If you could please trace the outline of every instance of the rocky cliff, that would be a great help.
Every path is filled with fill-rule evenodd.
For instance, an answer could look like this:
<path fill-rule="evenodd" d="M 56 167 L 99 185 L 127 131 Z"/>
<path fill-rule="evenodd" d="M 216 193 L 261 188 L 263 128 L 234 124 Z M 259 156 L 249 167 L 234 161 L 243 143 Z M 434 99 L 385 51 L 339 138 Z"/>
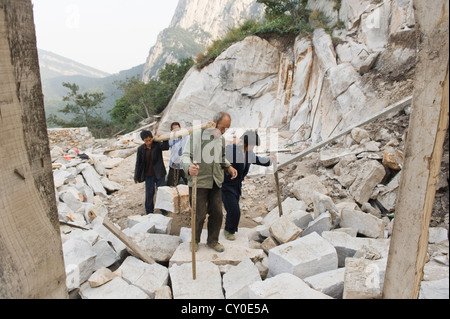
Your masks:
<path fill-rule="evenodd" d="M 263 14 L 263 6 L 254 0 L 218 0 L 214 1 L 202 0 L 180 0 L 170 26 L 159 34 L 156 44 L 151 49 L 144 68 L 143 79 L 146 83 L 152 77 L 156 75 L 159 69 L 167 63 L 173 63 L 178 61 L 183 58 L 194 56 L 201 52 L 214 40 L 224 36 L 229 29 L 237 26 L 241 23 L 250 18 L 261 18 Z"/>
<path fill-rule="evenodd" d="M 166 110 L 161 123 L 163 130 L 173 121 L 184 121 L 187 125 L 194 120 L 210 120 L 215 112 L 228 111 L 233 117 L 232 127 L 257 128 L 275 127 L 296 133 L 293 139 L 319 141 L 411 94 L 412 90 L 412 76 L 415 64 L 415 42 L 414 19 L 411 0 L 362 1 L 342 0 L 339 7 L 334 5 L 335 0 L 308 1 L 310 10 L 322 10 L 329 18 L 334 31 L 330 34 L 319 28 L 310 35 L 304 37 L 298 36 L 292 46 L 280 45 L 283 39 L 251 36 L 232 46 L 218 57 L 215 62 L 201 70 L 193 68 L 187 75 Z M 338 30 L 337 25 L 346 27 Z"/>

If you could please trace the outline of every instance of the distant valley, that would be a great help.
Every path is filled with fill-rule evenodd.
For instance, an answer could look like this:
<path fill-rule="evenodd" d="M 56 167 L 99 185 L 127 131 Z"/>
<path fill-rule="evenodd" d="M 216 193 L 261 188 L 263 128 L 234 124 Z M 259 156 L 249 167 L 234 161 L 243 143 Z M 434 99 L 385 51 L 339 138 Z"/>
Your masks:
<path fill-rule="evenodd" d="M 69 91 L 61 84 L 65 82 L 75 83 L 80 87 L 80 91 L 103 92 L 106 97 L 100 114 L 105 118 L 109 118 L 107 112 L 115 106 L 115 101 L 122 96 L 122 91 L 118 90 L 116 82 L 124 81 L 128 78 L 135 77 L 141 78 L 143 70 L 144 64 L 120 72 L 112 75 L 89 66 L 87 66 L 72 60 L 42 49 L 38 49 L 41 77 L 43 88 L 44 102 L 47 115 L 54 114 L 60 117 L 64 116 L 57 110 L 62 108 L 66 103 L 61 100 Z"/>

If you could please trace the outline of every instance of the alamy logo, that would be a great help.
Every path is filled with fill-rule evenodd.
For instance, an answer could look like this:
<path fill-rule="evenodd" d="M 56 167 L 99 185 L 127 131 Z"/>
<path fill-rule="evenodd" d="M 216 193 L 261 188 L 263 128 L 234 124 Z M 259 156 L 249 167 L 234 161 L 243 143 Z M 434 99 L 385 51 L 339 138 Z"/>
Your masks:
<path fill-rule="evenodd" d="M 379 29 L 381 26 L 381 8 L 376 8 L 373 12 L 369 14 L 365 20 L 364 25 L 365 23 L 365 27 L 367 30 L 374 29 Z"/>
<path fill-rule="evenodd" d="M 66 13 L 67 15 L 65 21 L 66 27 L 69 29 L 76 29 L 80 28 L 80 9 L 78 5 L 74 4 L 71 4 L 66 7 Z"/>
<path fill-rule="evenodd" d="M 258 144 L 257 149 L 272 155 L 278 152 L 278 128 L 265 128 L 253 129 L 239 128 L 234 130 L 233 137 L 233 143 L 239 146 L 234 152 L 231 147 L 226 148 L 222 138 L 222 134 L 217 129 L 195 130 L 191 136 L 190 144 L 192 160 L 198 163 L 205 163 L 209 164 L 214 163 L 222 163 L 225 158 L 236 163 L 245 163 L 247 160 L 253 164 L 255 159 L 255 154 L 253 151 L 249 151 L 246 158 L 241 151 L 243 148 L 243 140 L 240 138 L 247 132 L 257 132 L 258 140 L 259 144 L 254 141 L 247 142 L 250 144 Z M 194 121 L 194 127 L 200 127 L 202 123 L 199 121 Z M 264 155 L 260 162 L 264 162 L 264 158 L 269 158 Z M 225 154 L 223 152 L 224 148 L 227 150 Z"/>
<path fill-rule="evenodd" d="M 368 275 L 365 282 L 366 287 L 370 289 L 376 289 L 380 288 L 380 281 L 379 274 L 380 270 L 377 264 L 369 264 L 365 270 L 365 273 L 368 274 Z"/>

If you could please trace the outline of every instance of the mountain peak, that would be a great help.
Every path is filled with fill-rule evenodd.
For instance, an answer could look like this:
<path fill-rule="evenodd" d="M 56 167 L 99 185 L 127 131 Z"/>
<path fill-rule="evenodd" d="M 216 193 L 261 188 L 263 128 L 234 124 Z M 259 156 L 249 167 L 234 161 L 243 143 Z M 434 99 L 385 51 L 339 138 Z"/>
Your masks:
<path fill-rule="evenodd" d="M 157 75 L 158 71 L 167 63 L 173 63 L 185 58 L 195 56 L 202 51 L 215 40 L 222 37 L 227 33 L 229 29 L 236 27 L 249 19 L 261 19 L 264 14 L 264 6 L 255 0 L 179 0 L 178 5 L 173 18 L 169 27 L 161 32 L 155 45 L 151 49 L 144 68 L 143 80 L 147 82 L 153 77 Z"/>
<path fill-rule="evenodd" d="M 103 78 L 109 76 L 110 74 L 94 68 L 87 66 L 75 61 L 61 56 L 52 52 L 40 49 L 38 49 L 40 69 L 41 71 L 41 77 L 44 79 L 48 79 L 63 76 L 70 76 L 79 75 L 94 78 Z"/>

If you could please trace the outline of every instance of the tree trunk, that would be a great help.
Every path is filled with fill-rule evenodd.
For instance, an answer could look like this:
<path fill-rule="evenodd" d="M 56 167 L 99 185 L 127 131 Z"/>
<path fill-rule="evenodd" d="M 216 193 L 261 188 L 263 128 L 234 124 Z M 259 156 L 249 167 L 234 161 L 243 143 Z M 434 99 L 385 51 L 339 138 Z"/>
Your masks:
<path fill-rule="evenodd" d="M 1 178 L 0 187 L 0 298 L 67 298 L 66 280 L 54 187 L 39 67 L 31 0 L 0 0 L 0 174 Z"/>

